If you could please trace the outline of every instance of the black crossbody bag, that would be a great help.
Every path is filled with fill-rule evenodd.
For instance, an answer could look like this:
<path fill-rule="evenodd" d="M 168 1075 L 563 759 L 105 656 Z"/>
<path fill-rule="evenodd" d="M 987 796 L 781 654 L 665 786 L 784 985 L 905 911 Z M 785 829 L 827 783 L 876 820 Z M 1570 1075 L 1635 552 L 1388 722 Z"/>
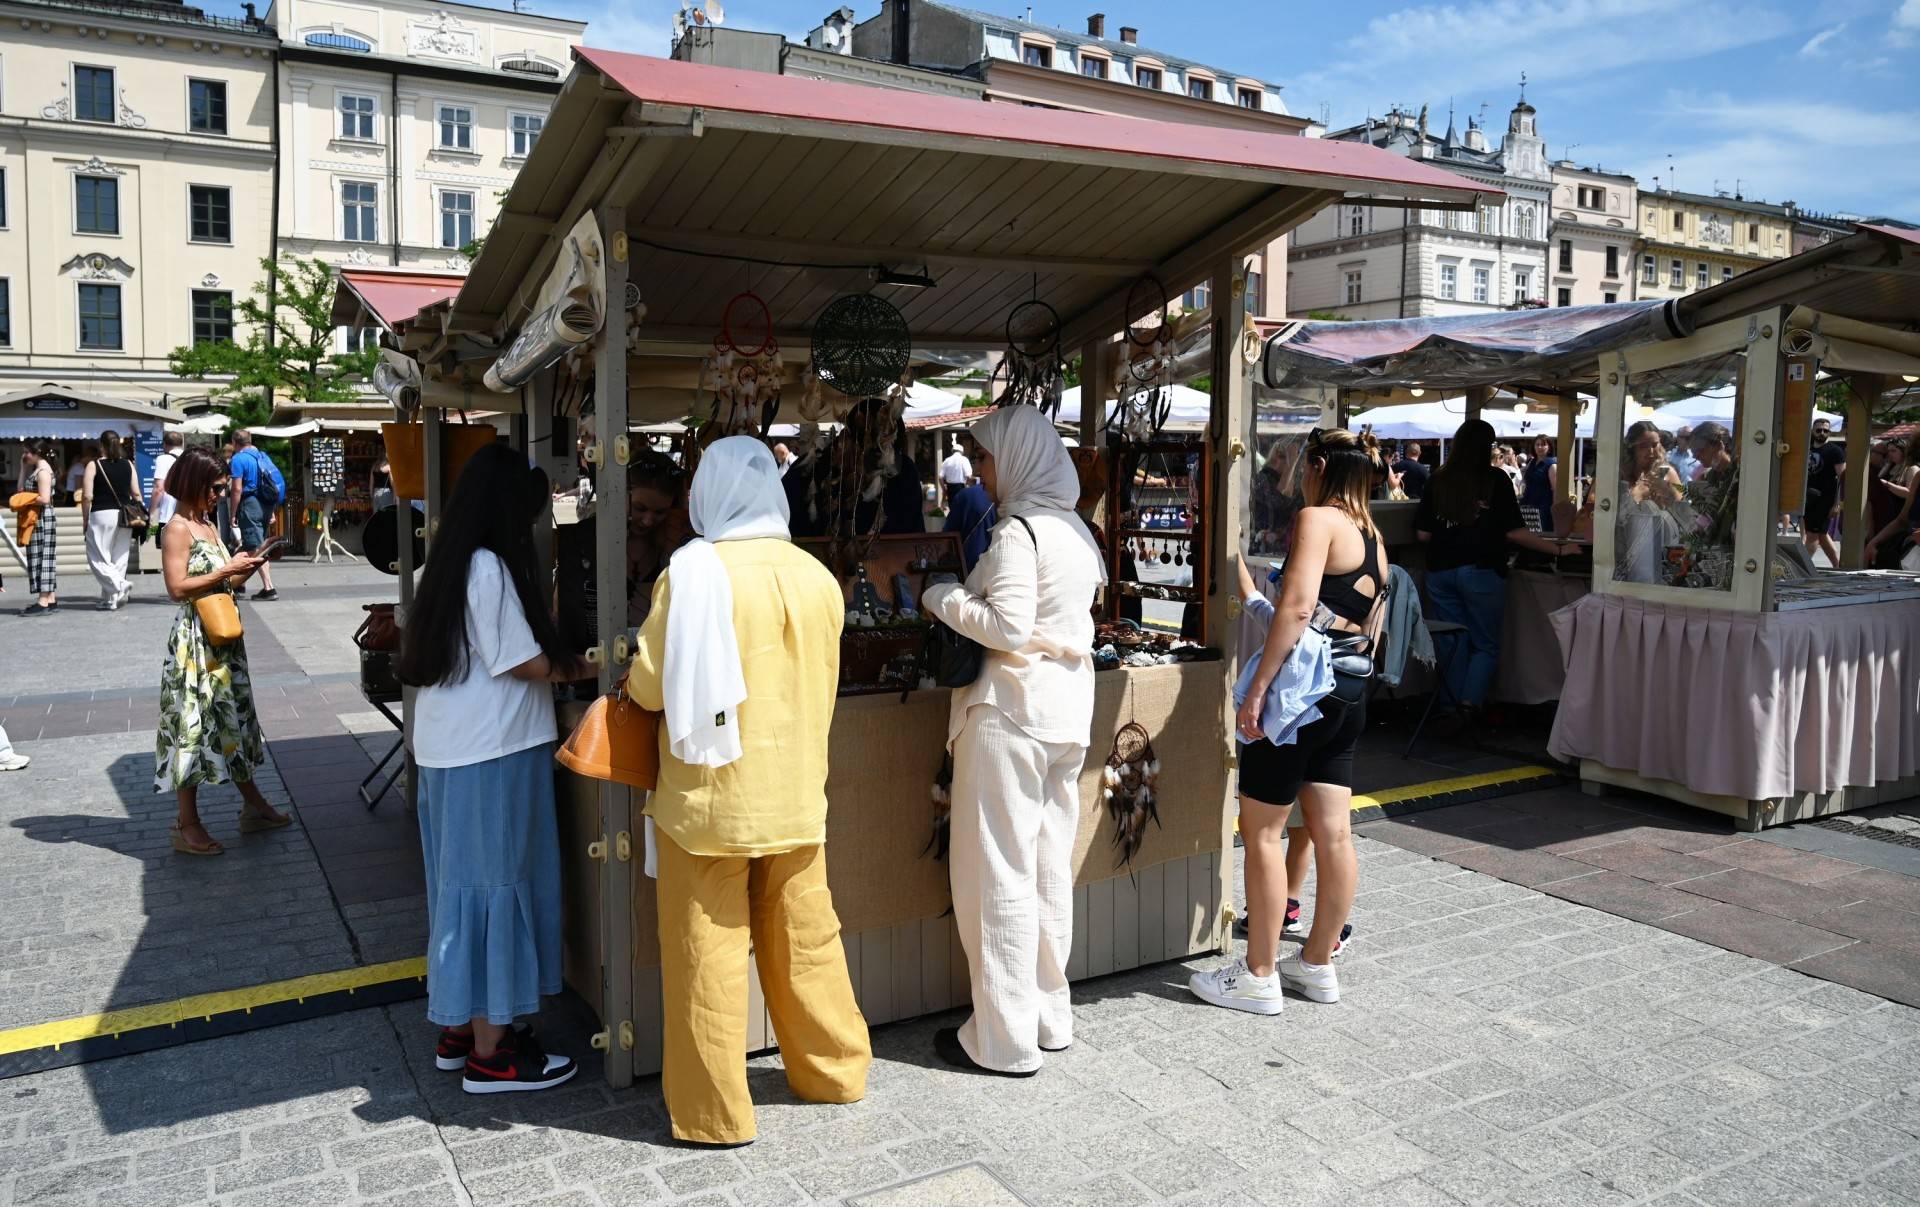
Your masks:
<path fill-rule="evenodd" d="M 985 651 L 979 642 L 958 632 L 936 619 L 929 618 L 930 622 L 919 659 L 919 680 L 931 680 L 936 687 L 955 689 L 967 687 L 977 680 L 984 664 Z M 1027 532 L 1035 547 L 1037 558 L 1037 538 L 1029 522 L 1022 516 L 1012 516 Z M 911 686 L 901 694 L 903 703 L 913 690 Z"/>

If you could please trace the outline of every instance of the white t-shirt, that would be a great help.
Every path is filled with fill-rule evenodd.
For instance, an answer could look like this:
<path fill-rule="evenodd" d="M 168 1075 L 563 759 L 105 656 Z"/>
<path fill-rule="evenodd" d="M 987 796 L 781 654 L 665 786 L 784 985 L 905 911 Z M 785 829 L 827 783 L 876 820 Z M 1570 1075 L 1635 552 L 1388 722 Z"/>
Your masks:
<path fill-rule="evenodd" d="M 77 461 L 70 465 L 66 475 L 65 488 L 68 493 L 77 493 L 83 490 L 86 467 L 86 462 Z"/>
<path fill-rule="evenodd" d="M 467 667 L 463 679 L 422 689 L 416 697 L 413 748 L 416 764 L 426 767 L 459 767 L 496 759 L 558 738 L 550 685 L 516 679 L 507 672 L 543 652 L 532 632 L 504 564 L 494 552 L 477 549 L 470 565 L 467 588 Z"/>
<path fill-rule="evenodd" d="M 948 485 L 965 485 L 973 476 L 973 469 L 969 458 L 963 453 L 957 450 L 942 462 L 942 478 Z"/>
<path fill-rule="evenodd" d="M 159 499 L 151 517 L 155 527 L 163 525 L 172 519 L 177 509 L 177 501 L 171 493 L 163 493 Z M 178 454 L 164 451 L 155 461 L 153 478 L 157 493 L 164 484 L 168 474 L 179 458 Z"/>

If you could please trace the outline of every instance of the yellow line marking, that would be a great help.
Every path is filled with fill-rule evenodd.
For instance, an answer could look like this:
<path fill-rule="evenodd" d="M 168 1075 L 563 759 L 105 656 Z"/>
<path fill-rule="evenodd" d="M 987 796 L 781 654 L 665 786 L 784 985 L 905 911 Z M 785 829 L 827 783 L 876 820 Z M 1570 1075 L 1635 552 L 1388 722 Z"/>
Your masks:
<path fill-rule="evenodd" d="M 294 1000 L 304 1002 L 306 997 L 426 976 L 426 958 L 420 957 L 339 971 L 315 974 L 243 988 L 191 996 L 176 1000 L 0 1031 L 0 1055 L 51 1047 L 158 1026 L 177 1027 L 178 1023 L 198 1017 L 209 1020 L 215 1015 Z"/>
<path fill-rule="evenodd" d="M 1351 805 L 1354 810 L 1508 783 L 1558 775 L 1547 767 L 1527 765 L 1463 777 L 1432 781 L 1385 790 L 1371 794 L 1354 794 Z"/>

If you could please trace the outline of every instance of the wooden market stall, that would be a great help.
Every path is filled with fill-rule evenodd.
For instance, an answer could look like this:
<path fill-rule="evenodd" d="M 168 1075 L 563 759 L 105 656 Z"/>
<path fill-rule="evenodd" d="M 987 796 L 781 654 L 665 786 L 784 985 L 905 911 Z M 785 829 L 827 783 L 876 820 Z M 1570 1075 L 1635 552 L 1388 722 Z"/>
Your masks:
<path fill-rule="evenodd" d="M 443 411 L 473 402 L 514 413 L 510 437 L 561 486 L 577 476 L 576 453 L 592 468 L 592 499 L 569 502 L 594 554 L 589 639 L 607 691 L 627 661 L 625 490 L 635 427 L 707 413 L 707 361 L 729 346 L 786 387 L 778 420 L 841 418 L 855 397 L 820 399 L 807 363 L 823 356 L 819 317 L 830 301 L 900 320 L 914 348 L 998 354 L 1018 345 L 1009 312 L 1039 300 L 1056 317 L 1042 362 L 1079 355 L 1086 380 L 1115 379 L 1140 281 L 1172 297 L 1204 281 L 1225 304 L 1215 322 L 1209 423 L 1165 462 L 1204 491 L 1212 512 L 1184 531 L 1211 661 L 1121 667 L 1100 674 L 1079 849 L 1073 976 L 1094 975 L 1219 947 L 1230 938 L 1230 674 L 1235 644 L 1228 554 L 1241 543 L 1252 364 L 1259 345 L 1243 330 L 1244 256 L 1336 200 L 1470 209 L 1486 188 L 1369 147 L 893 92 L 584 49 L 457 300 L 420 314 L 399 342 L 420 367 L 428 546 L 442 500 Z M 836 905 L 862 1009 L 875 1024 L 955 1005 L 966 999 L 964 962 L 947 913 L 946 865 L 925 854 L 934 818 L 928 794 L 943 757 L 948 694 L 845 694 L 833 721 L 828 850 Z M 652 881 L 639 874 L 642 801 L 623 788 L 564 777 L 562 831 L 569 891 L 567 980 L 600 1009 L 610 1078 L 619 1085 L 659 1067 L 658 958 Z M 1129 867 L 1117 863 L 1097 774 L 1116 730 L 1130 719 L 1163 736 L 1160 819 Z M 1096 412 L 1080 428 L 1083 447 L 1105 439 Z M 1173 533 L 1155 532 L 1156 549 L 1172 550 Z M 774 1042 L 758 1025 L 751 1046 Z"/>

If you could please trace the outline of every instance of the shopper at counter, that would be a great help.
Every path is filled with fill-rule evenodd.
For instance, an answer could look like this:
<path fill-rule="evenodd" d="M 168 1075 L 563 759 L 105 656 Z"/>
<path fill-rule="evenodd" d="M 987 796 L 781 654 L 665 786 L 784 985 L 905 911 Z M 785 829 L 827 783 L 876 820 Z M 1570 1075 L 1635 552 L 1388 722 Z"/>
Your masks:
<path fill-rule="evenodd" d="M 741 1144 L 757 1135 L 744 1058 L 748 1013 L 747 962 L 752 951 L 790 1088 L 808 1102 L 849 1103 L 863 1098 L 872 1048 L 853 992 L 825 870 L 826 780 L 845 606 L 839 585 L 817 558 L 793 546 L 781 476 L 766 445 L 750 437 L 729 437 L 706 448 L 692 480 L 688 510 L 698 538 L 678 549 L 659 585 L 627 677 L 627 691 L 642 708 L 663 713 L 659 780 L 648 806 L 650 848 L 657 861 L 664 1035 L 662 1087 L 675 1138 L 694 1143 Z"/>
<path fill-rule="evenodd" d="M 986 648 L 985 662 L 975 683 L 953 693 L 948 738 L 954 761 L 949 860 L 955 918 L 971 971 L 973 1014 L 961 1027 L 936 1033 L 936 1052 L 957 1067 L 1025 1077 L 1039 1070 L 1043 1051 L 1065 1049 L 1073 1038 L 1066 967 L 1072 940 L 1073 849 L 1080 821 L 1078 780 L 1090 741 L 1094 691 L 1091 604 L 1105 574 L 1096 542 L 1074 510 L 1081 488 L 1072 459 L 1044 413 L 1030 406 L 995 409 L 973 429 L 976 474 L 1002 516 L 986 554 L 963 584 L 934 585 L 924 593 L 923 610 Z"/>
<path fill-rule="evenodd" d="M 628 514 L 627 567 L 628 626 L 637 627 L 644 622 L 651 606 L 654 589 L 673 552 L 693 538 L 685 504 L 682 471 L 669 457 L 649 450 L 634 461 L 628 469 Z"/>
<path fill-rule="evenodd" d="M 408 614 L 399 663 L 401 681 L 417 688 L 411 747 L 419 772 L 419 815 L 430 931 L 427 956 L 428 1018 L 443 1027 L 435 1050 L 438 1069 L 463 1072 L 463 1089 L 474 1094 L 546 1090 L 572 1079 L 579 1067 L 571 1057 L 547 1053 L 529 1029 L 511 1026 L 562 988 L 562 901 L 552 753 L 558 732 L 549 684 L 586 677 L 591 671 L 566 649 L 539 590 L 532 527 L 548 503 L 549 480 L 507 444 L 478 448 L 460 473 Z"/>
<path fill-rule="evenodd" d="M 1490 462 L 1496 433 L 1487 421 L 1470 418 L 1457 429 L 1447 460 L 1435 474 L 1416 512 L 1414 525 L 1418 539 L 1427 546 L 1426 586 L 1432 617 L 1463 626 L 1467 652 L 1445 658 L 1448 690 L 1455 704 L 1454 726 L 1472 723 L 1495 679 L 1506 600 L 1506 576 L 1510 547 L 1520 547 L 1556 556 L 1566 552 L 1567 542 L 1545 539 L 1526 528 L 1508 475 Z"/>

